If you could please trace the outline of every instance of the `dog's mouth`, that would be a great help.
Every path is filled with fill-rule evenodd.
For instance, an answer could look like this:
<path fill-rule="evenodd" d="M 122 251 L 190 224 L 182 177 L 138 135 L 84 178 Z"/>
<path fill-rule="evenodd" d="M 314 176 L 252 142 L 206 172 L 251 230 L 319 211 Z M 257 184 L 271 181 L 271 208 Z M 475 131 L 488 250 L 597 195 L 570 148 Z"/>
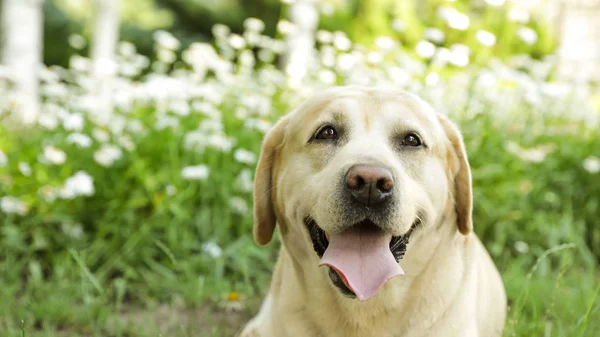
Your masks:
<path fill-rule="evenodd" d="M 401 236 L 393 236 L 386 233 L 369 219 L 357 223 L 341 233 L 331 235 L 320 228 L 314 219 L 307 218 L 305 222 L 309 231 L 314 250 L 321 259 L 320 265 L 327 265 L 329 269 L 329 276 L 333 284 L 345 295 L 363 301 L 375 296 L 381 287 L 390 279 L 404 273 L 398 262 L 405 254 L 410 236 L 418 224 L 416 220 L 408 232 Z"/>

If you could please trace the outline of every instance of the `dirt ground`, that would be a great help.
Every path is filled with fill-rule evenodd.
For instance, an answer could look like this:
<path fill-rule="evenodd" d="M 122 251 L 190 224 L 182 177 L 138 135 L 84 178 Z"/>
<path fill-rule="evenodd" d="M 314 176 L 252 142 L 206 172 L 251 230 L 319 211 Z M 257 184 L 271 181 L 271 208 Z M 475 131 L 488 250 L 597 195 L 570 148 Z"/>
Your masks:
<path fill-rule="evenodd" d="M 116 318 L 120 324 L 109 324 L 109 326 L 121 326 L 126 331 L 133 336 L 157 336 L 157 334 L 167 337 L 184 336 L 229 337 L 233 337 L 251 317 L 249 310 L 227 310 L 223 308 L 217 308 L 213 306 L 206 306 L 192 309 L 188 308 L 179 308 L 165 305 L 161 305 L 152 310 L 142 310 L 131 308 L 126 309 Z"/>

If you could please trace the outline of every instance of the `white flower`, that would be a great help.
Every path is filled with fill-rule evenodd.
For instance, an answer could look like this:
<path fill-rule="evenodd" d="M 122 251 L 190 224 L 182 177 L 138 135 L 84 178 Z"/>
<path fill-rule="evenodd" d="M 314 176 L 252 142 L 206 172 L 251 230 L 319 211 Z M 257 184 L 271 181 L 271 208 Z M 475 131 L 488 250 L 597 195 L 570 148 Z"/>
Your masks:
<path fill-rule="evenodd" d="M 69 45 L 75 49 L 81 50 L 82 49 L 86 46 L 87 42 L 84 37 L 78 34 L 71 34 L 68 39 Z"/>
<path fill-rule="evenodd" d="M 249 210 L 249 206 L 248 205 L 244 199 L 239 197 L 233 197 L 232 199 L 231 197 L 229 204 L 233 212 L 234 212 L 241 215 L 247 215 Z"/>
<path fill-rule="evenodd" d="M 272 127 L 272 123 L 268 121 L 261 119 L 247 119 L 245 123 L 244 124 L 246 128 L 250 129 L 254 129 L 258 130 L 264 134 L 269 131 Z"/>
<path fill-rule="evenodd" d="M 444 32 L 439 29 L 435 28 L 428 28 L 424 30 L 424 35 L 426 39 L 436 43 L 441 43 L 445 40 L 445 36 Z"/>
<path fill-rule="evenodd" d="M 193 101 L 192 105 L 193 111 L 197 111 L 202 113 L 209 117 L 212 120 L 218 120 L 220 119 L 222 115 L 220 110 L 212 104 L 208 102 Z"/>
<path fill-rule="evenodd" d="M 324 2 L 321 6 L 321 13 L 325 16 L 329 17 L 333 15 L 335 12 L 335 7 L 332 3 L 328 2 Z"/>
<path fill-rule="evenodd" d="M 219 150 L 225 152 L 230 152 L 233 146 L 233 140 L 223 135 L 217 134 L 215 134 L 208 137 L 207 145 L 211 147 Z"/>
<path fill-rule="evenodd" d="M 154 33 L 154 38 L 159 45 L 163 48 L 171 50 L 175 50 L 179 48 L 180 46 L 180 42 L 170 33 L 166 31 L 162 30 L 159 30 Z"/>
<path fill-rule="evenodd" d="M 110 135 L 106 130 L 96 128 L 92 130 L 92 136 L 97 140 L 101 142 L 105 142 L 109 140 L 110 136 Z"/>
<path fill-rule="evenodd" d="M 84 125 L 84 121 L 83 117 L 81 113 L 72 113 L 74 114 L 70 114 L 64 119 L 63 123 L 63 127 L 67 130 L 72 131 L 80 131 L 83 129 Z"/>
<path fill-rule="evenodd" d="M 249 169 L 245 169 L 240 172 L 240 173 L 236 179 L 236 186 L 239 186 L 240 189 L 245 192 L 250 192 L 254 189 L 254 184 L 252 176 L 252 171 Z"/>
<path fill-rule="evenodd" d="M 331 71 L 326 69 L 321 69 L 318 74 L 319 80 L 323 83 L 328 84 L 330 85 L 335 83 L 336 79 L 336 75 L 335 73 Z"/>
<path fill-rule="evenodd" d="M 538 38 L 538 35 L 536 31 L 531 28 L 527 27 L 521 27 L 517 32 L 518 37 L 524 42 L 529 45 L 533 45 L 537 42 Z"/>
<path fill-rule="evenodd" d="M 338 55 L 337 60 L 337 68 L 342 71 L 347 71 L 351 69 L 355 65 L 357 61 L 357 57 L 355 55 L 347 53 L 342 53 Z"/>
<path fill-rule="evenodd" d="M 297 27 L 295 24 L 289 21 L 285 20 L 280 20 L 277 25 L 277 29 L 281 34 L 286 35 L 290 34 L 296 31 Z"/>
<path fill-rule="evenodd" d="M 423 40 L 418 42 L 415 49 L 418 56 L 428 59 L 432 57 L 435 53 L 436 47 L 432 43 L 428 41 Z"/>
<path fill-rule="evenodd" d="M 465 30 L 469 27 L 470 23 L 470 18 L 466 15 L 461 13 L 454 8 L 442 6 L 437 9 L 437 15 L 447 22 L 447 23 L 451 28 L 459 30 Z"/>
<path fill-rule="evenodd" d="M 511 8 L 509 11 L 508 16 L 511 21 L 513 21 L 525 24 L 525 23 L 529 22 L 530 18 L 530 14 L 527 10 L 519 8 Z"/>
<path fill-rule="evenodd" d="M 237 49 L 242 49 L 246 46 L 246 42 L 244 38 L 241 36 L 237 34 L 231 34 L 228 39 L 229 45 L 234 48 Z"/>
<path fill-rule="evenodd" d="M 32 172 L 32 170 L 29 164 L 25 162 L 21 162 L 18 164 L 18 168 L 21 173 L 25 176 L 30 176 Z"/>
<path fill-rule="evenodd" d="M 39 124 L 43 127 L 49 130 L 54 130 L 58 125 L 58 120 L 57 116 L 51 113 L 43 112 L 41 112 L 38 118 L 38 124 Z"/>
<path fill-rule="evenodd" d="M 69 135 L 66 139 L 67 143 L 71 144 L 75 144 L 79 147 L 83 148 L 87 148 L 91 146 L 92 142 L 91 138 L 88 136 L 84 134 L 80 133 L 74 133 Z"/>
<path fill-rule="evenodd" d="M 207 242 L 202 245 L 202 250 L 213 258 L 217 258 L 221 256 L 222 254 L 222 249 L 216 242 L 212 241 L 208 242 Z"/>
<path fill-rule="evenodd" d="M 28 209 L 25 203 L 19 199 L 11 196 L 6 196 L 1 198 L 0 199 L 0 208 L 4 213 L 9 214 L 14 214 L 25 215 Z"/>
<path fill-rule="evenodd" d="M 253 68 L 256 63 L 254 55 L 252 51 L 250 50 L 245 50 L 240 53 L 240 54 L 238 58 L 239 64 L 247 68 Z"/>
<path fill-rule="evenodd" d="M 520 158 L 523 161 L 527 162 L 540 163 L 545 159 L 547 155 L 555 150 L 555 146 L 552 144 L 541 145 L 534 148 L 528 148 L 530 149 L 523 148 L 518 144 L 514 142 L 510 141 L 505 145 L 506 150 Z"/>
<path fill-rule="evenodd" d="M 121 146 L 126 150 L 130 152 L 134 150 L 135 149 L 135 145 L 130 137 L 126 135 L 125 135 L 118 137 L 118 142 L 120 146 Z"/>
<path fill-rule="evenodd" d="M 210 172 L 209 168 L 205 165 L 200 164 L 200 165 L 184 167 L 181 172 L 181 175 L 183 179 L 188 180 L 204 180 L 208 178 Z"/>
<path fill-rule="evenodd" d="M 520 253 L 523 254 L 524 254 L 528 253 L 529 249 L 529 247 L 527 243 L 522 241 L 516 241 L 514 245 L 515 250 Z"/>
<path fill-rule="evenodd" d="M 386 36 L 380 36 L 376 38 L 375 43 L 378 48 L 385 51 L 392 50 L 397 44 L 395 40 L 390 37 Z"/>
<path fill-rule="evenodd" d="M 51 164 L 58 165 L 63 164 L 66 160 L 66 153 L 61 150 L 53 146 L 47 146 L 44 148 L 43 155 L 43 160 L 41 161 Z"/>
<path fill-rule="evenodd" d="M 489 47 L 494 46 L 496 43 L 496 36 L 492 33 L 488 31 L 483 30 L 479 30 L 476 34 L 476 39 L 483 45 Z"/>
<path fill-rule="evenodd" d="M 136 46 L 132 43 L 127 41 L 123 41 L 118 43 L 118 51 L 120 55 L 127 57 L 132 57 L 136 55 Z"/>
<path fill-rule="evenodd" d="M 136 135 L 143 135 L 147 132 L 142 122 L 136 119 L 137 120 L 131 120 L 127 126 L 127 130 Z"/>
<path fill-rule="evenodd" d="M 589 156 L 583 161 L 583 165 L 584 169 L 590 173 L 594 174 L 600 172 L 600 158 L 599 158 L 595 156 Z"/>
<path fill-rule="evenodd" d="M 384 57 L 382 53 L 380 52 L 369 52 L 367 55 L 367 62 L 374 65 L 380 64 L 383 60 Z"/>
<path fill-rule="evenodd" d="M 155 129 L 160 131 L 169 128 L 176 128 L 179 124 L 179 119 L 175 117 L 162 115 L 159 115 L 155 124 Z"/>
<path fill-rule="evenodd" d="M 98 150 L 94 153 L 94 158 L 97 163 L 105 167 L 112 166 L 113 163 L 122 157 L 122 152 L 121 148 L 115 145 L 103 145 L 103 147 Z"/>
<path fill-rule="evenodd" d="M 425 83 L 429 86 L 434 86 L 439 82 L 440 78 L 439 74 L 435 72 L 432 72 L 428 74 L 425 79 Z"/>
<path fill-rule="evenodd" d="M 456 66 L 461 67 L 466 67 L 469 63 L 469 58 L 470 50 L 468 46 L 461 44 L 453 44 L 450 50 L 451 54 L 450 55 L 450 63 Z"/>
<path fill-rule="evenodd" d="M 399 19 L 394 19 L 392 22 L 392 29 L 396 31 L 397 32 L 404 32 L 407 28 L 407 24 L 403 21 Z"/>
<path fill-rule="evenodd" d="M 90 59 L 77 55 L 73 55 L 69 60 L 69 64 L 70 68 L 80 73 L 85 73 L 89 71 L 90 71 L 92 65 Z"/>
<path fill-rule="evenodd" d="M 157 52 L 157 59 L 162 62 L 167 64 L 171 64 L 176 61 L 177 57 L 175 53 L 171 50 L 167 49 L 159 49 Z"/>
<path fill-rule="evenodd" d="M 207 137 L 204 131 L 197 130 L 195 131 L 190 131 L 184 135 L 184 148 L 188 150 L 196 150 L 200 151 L 204 149 L 207 143 Z"/>
<path fill-rule="evenodd" d="M 93 182 L 93 178 L 84 171 L 79 171 L 71 177 L 67 178 L 64 185 L 64 190 L 67 190 L 67 195 L 80 196 L 92 196 L 95 192 L 95 190 Z"/>
<path fill-rule="evenodd" d="M 346 51 L 350 49 L 352 44 L 351 42 L 345 34 L 341 32 L 335 32 L 334 35 L 333 44 L 337 49 L 342 51 Z"/>
<path fill-rule="evenodd" d="M 241 163 L 248 164 L 254 164 L 256 161 L 256 154 L 250 151 L 243 149 L 238 149 L 234 152 L 234 156 L 235 160 Z"/>
<path fill-rule="evenodd" d="M 333 34 L 330 32 L 323 30 L 319 30 L 316 34 L 316 40 L 320 43 L 324 44 L 328 44 L 332 42 L 333 40 Z"/>
<path fill-rule="evenodd" d="M 214 36 L 217 37 L 222 37 L 227 36 L 230 32 L 230 28 L 227 26 L 223 24 L 214 24 L 211 30 Z"/>
<path fill-rule="evenodd" d="M 74 239 L 78 239 L 82 238 L 83 234 L 83 230 L 81 224 L 63 223 L 61 225 L 61 230 L 69 237 Z"/>
<path fill-rule="evenodd" d="M 185 116 L 189 115 L 190 111 L 190 107 L 187 101 L 183 100 L 176 100 L 171 102 L 170 101 L 169 107 L 172 112 L 180 116 Z"/>
<path fill-rule="evenodd" d="M 458 30 L 467 30 L 470 24 L 470 20 L 468 16 L 464 14 L 457 12 L 456 12 L 448 18 L 448 23 L 451 28 Z"/>
<path fill-rule="evenodd" d="M 507 1 L 505 0 L 485 0 L 485 2 L 492 6 L 501 6 Z"/>
<path fill-rule="evenodd" d="M 8 163 L 8 159 L 5 153 L 1 150 L 0 151 L 0 167 L 4 167 Z"/>
<path fill-rule="evenodd" d="M 174 196 L 176 194 L 177 190 L 177 189 L 174 185 L 168 184 L 170 185 L 166 186 L 166 194 L 169 196 Z"/>
<path fill-rule="evenodd" d="M 248 18 L 244 21 L 244 25 L 245 29 L 251 31 L 260 33 L 261 32 L 265 29 L 265 25 L 263 21 L 257 18 L 250 17 L 252 18 Z"/>
<path fill-rule="evenodd" d="M 47 186 L 43 186 L 38 190 L 38 194 L 47 202 L 51 202 L 55 200 L 57 196 L 58 191 L 54 188 L 50 186 L 46 185 Z"/>

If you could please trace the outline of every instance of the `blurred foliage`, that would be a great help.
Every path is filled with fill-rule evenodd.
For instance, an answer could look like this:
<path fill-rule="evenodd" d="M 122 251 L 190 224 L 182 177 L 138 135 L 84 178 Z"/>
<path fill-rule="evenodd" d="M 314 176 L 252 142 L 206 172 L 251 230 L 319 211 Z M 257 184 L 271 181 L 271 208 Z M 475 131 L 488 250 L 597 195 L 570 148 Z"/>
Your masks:
<path fill-rule="evenodd" d="M 503 58 L 520 53 L 528 54 L 535 58 L 539 58 L 552 52 L 556 46 L 556 40 L 550 32 L 548 24 L 533 14 L 526 20 L 520 22 L 510 18 L 509 11 L 515 7 L 508 2 L 501 6 L 490 6 L 483 1 L 463 0 L 454 1 L 440 0 L 415 1 L 375 0 L 371 1 L 332 1 L 335 9 L 328 15 L 322 15 L 321 26 L 328 30 L 339 30 L 346 31 L 353 41 L 369 45 L 379 36 L 390 36 L 411 47 L 424 38 L 424 31 L 429 28 L 436 28 L 443 32 L 445 37 L 433 43 L 441 47 L 449 47 L 455 43 L 468 45 L 474 53 L 473 58 L 480 61 L 486 60 L 492 56 Z M 467 15 L 469 19 L 468 29 L 450 29 L 442 11 L 455 8 L 459 13 Z M 528 26 L 538 33 L 538 41 L 532 45 L 527 45 L 517 37 L 517 29 Z M 486 30 L 495 35 L 497 43 L 491 48 L 484 47 L 476 40 L 476 33 L 481 30 Z"/>
<path fill-rule="evenodd" d="M 500 7 L 487 5 L 484 1 L 461 0 L 451 2 L 442 0 L 415 1 L 375 0 L 370 1 L 346 0 L 330 0 L 317 3 L 321 13 L 319 28 L 331 31 L 343 31 L 355 42 L 371 47 L 378 36 L 389 36 L 405 45 L 411 51 L 419 41 L 426 40 L 425 29 L 438 28 L 445 34 L 441 40 L 431 42 L 440 47 L 448 48 L 455 44 L 463 44 L 469 46 L 472 52 L 471 59 L 483 64 L 491 57 L 507 58 L 512 55 L 524 53 L 539 58 L 552 52 L 556 46 L 556 39 L 550 32 L 546 24 L 534 15 L 529 19 L 520 22 L 510 18 L 509 12 L 512 7 L 508 2 Z M 212 25 L 219 23 L 229 26 L 233 32 L 243 32 L 242 21 L 248 17 L 256 17 L 265 22 L 267 35 L 274 37 L 278 20 L 287 16 L 288 6 L 279 0 L 225 0 L 216 2 L 211 0 L 122 0 L 122 39 L 133 42 L 142 54 L 152 56 L 152 32 L 157 29 L 167 29 L 176 35 L 185 46 L 195 41 L 210 41 Z M 84 1 L 48 0 L 45 7 L 47 21 L 45 29 L 54 33 L 47 34 L 45 42 L 45 60 L 47 64 L 66 65 L 73 50 L 67 46 L 68 36 L 73 33 L 83 34 L 89 40 L 93 22 L 92 2 Z M 441 14 L 443 9 L 454 9 L 470 18 L 466 30 L 451 29 Z M 523 27 L 532 28 L 538 35 L 537 41 L 530 45 L 517 38 L 517 31 Z M 493 47 L 486 47 L 477 41 L 476 35 L 479 30 L 486 30 L 495 35 L 497 41 Z"/>

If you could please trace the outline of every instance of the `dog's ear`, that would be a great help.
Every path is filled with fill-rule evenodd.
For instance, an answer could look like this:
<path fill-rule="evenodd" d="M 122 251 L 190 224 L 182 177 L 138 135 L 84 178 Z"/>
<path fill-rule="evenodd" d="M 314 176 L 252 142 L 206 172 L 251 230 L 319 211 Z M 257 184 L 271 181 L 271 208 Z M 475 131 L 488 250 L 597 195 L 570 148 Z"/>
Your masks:
<path fill-rule="evenodd" d="M 451 144 L 451 148 L 448 151 L 448 162 L 451 168 L 452 175 L 454 179 L 454 191 L 453 191 L 457 220 L 458 229 L 462 234 L 467 235 L 473 230 L 472 219 L 472 192 L 471 171 L 462 137 L 457 126 L 446 117 L 442 115 L 437 115 L 445 131 L 447 137 Z"/>
<path fill-rule="evenodd" d="M 265 245 L 271 241 L 276 223 L 276 218 L 273 203 L 273 169 L 275 157 L 278 150 L 283 141 L 285 131 L 287 124 L 287 118 L 284 117 L 267 133 L 263 141 L 261 153 L 259 158 L 255 176 L 254 189 L 254 225 L 253 232 L 255 242 L 260 245 Z"/>

